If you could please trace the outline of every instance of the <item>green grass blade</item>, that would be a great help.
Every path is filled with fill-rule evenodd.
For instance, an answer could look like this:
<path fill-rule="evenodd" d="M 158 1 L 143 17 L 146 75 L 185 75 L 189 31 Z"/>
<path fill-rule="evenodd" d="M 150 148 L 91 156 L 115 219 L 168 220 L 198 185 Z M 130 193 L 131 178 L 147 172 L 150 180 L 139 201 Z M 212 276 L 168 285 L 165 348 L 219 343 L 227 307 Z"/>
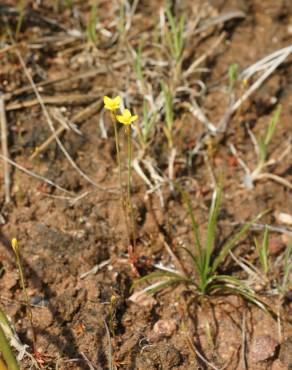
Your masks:
<path fill-rule="evenodd" d="M 264 211 L 256 216 L 253 220 L 244 225 L 239 232 L 224 245 L 221 250 L 219 254 L 215 259 L 212 265 L 212 272 L 214 273 L 217 269 L 219 265 L 223 262 L 228 254 L 234 247 L 241 238 L 247 233 L 251 226 L 267 213 L 269 211 Z"/>
<path fill-rule="evenodd" d="M 207 234 L 205 246 L 204 251 L 205 256 L 204 261 L 204 273 L 206 277 L 209 272 L 210 270 L 210 262 L 212 254 L 214 250 L 214 246 L 216 234 L 217 222 L 219 212 L 221 203 L 222 190 L 222 186 L 216 186 L 213 196 L 212 202 L 210 210 L 207 230 Z"/>
<path fill-rule="evenodd" d="M 196 250 L 196 254 L 192 254 L 194 256 L 198 255 L 197 259 L 198 265 L 199 266 L 198 271 L 202 271 L 202 264 L 203 260 L 202 255 L 202 247 L 200 239 L 200 235 L 199 226 L 195 218 L 194 213 L 189 196 L 182 188 L 178 183 L 173 184 L 181 195 L 184 203 L 187 208 L 188 213 L 190 217 L 192 226 L 192 230 L 194 237 Z"/>
<path fill-rule="evenodd" d="M 279 105 L 277 109 L 272 118 L 271 122 L 269 123 L 266 135 L 264 141 L 266 147 L 268 146 L 273 136 L 277 123 L 278 123 L 282 108 L 281 109 L 281 105 Z"/>
<path fill-rule="evenodd" d="M 226 275 L 220 275 L 216 277 L 216 280 L 220 281 L 226 284 L 222 284 L 212 285 L 212 291 L 215 287 L 217 289 L 229 291 L 233 293 L 236 293 L 247 299 L 249 301 L 256 305 L 261 309 L 266 312 L 270 311 L 269 310 L 267 305 L 258 298 L 255 294 L 252 289 L 251 289 L 245 284 L 239 280 L 237 278 Z M 230 285 L 225 285 L 228 284 Z"/>

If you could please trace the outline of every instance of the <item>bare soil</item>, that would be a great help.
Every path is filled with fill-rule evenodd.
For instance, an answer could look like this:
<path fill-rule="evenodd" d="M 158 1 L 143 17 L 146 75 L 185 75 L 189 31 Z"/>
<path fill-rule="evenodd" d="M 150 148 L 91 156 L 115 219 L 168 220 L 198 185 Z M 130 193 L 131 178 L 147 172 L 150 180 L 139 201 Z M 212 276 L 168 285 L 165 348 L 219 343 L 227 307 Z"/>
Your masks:
<path fill-rule="evenodd" d="M 292 213 L 291 189 L 270 179 L 258 180 L 252 190 L 243 186 L 244 173 L 237 159 L 230 151 L 230 142 L 251 169 L 256 165 L 256 154 L 248 129 L 257 137 L 262 136 L 279 102 L 282 107 L 281 117 L 269 149 L 270 157 L 281 160 L 267 169 L 291 183 L 292 177 L 291 154 L 280 157 L 291 143 L 292 93 L 291 55 L 231 117 L 225 134 L 205 142 L 190 164 L 188 154 L 198 142 L 206 127 L 185 107 L 186 92 L 177 92 L 175 103 L 175 147 L 174 178 L 180 180 L 189 194 L 200 226 L 205 230 L 215 178 L 223 177 L 224 193 L 218 228 L 220 242 L 233 233 L 241 222 L 246 222 L 265 209 L 271 210 L 260 222 L 274 227 L 270 234 L 271 284 L 258 283 L 254 288 L 261 299 L 281 316 L 278 320 L 237 295 L 218 294 L 210 297 L 200 297 L 191 288 L 180 286 L 169 288 L 135 302 L 131 301 L 133 281 L 154 270 L 153 263 L 173 264 L 165 246 L 165 241 L 191 272 L 190 261 L 180 246 L 192 246 L 191 225 L 184 204 L 166 181 L 160 186 L 163 203 L 156 192 L 149 193 L 146 183 L 133 170 L 133 197 L 137 227 L 137 244 L 133 256 L 129 248 L 120 198 L 114 136 L 110 115 L 103 111 L 102 96 L 123 94 L 126 104 L 142 117 L 143 95 L 137 83 L 132 48 L 137 49 L 140 40 L 144 39 L 145 77 L 157 98 L 162 80 L 172 83 L 171 67 L 155 65 L 154 61 L 169 61 L 166 48 L 159 45 L 159 13 L 164 1 L 139 1 L 128 31 L 119 37 L 118 29 L 119 3 L 98 0 L 97 5 L 98 26 L 96 44 L 91 43 L 85 34 L 91 7 L 87 2 L 27 1 L 19 33 L 15 35 L 21 2 L 5 1 L 0 3 L 0 81 L 6 109 L 10 158 L 24 168 L 47 178 L 70 193 L 62 191 L 11 166 L 11 203 L 5 203 L 4 184 L 0 189 L 1 238 L 0 243 L 0 305 L 10 318 L 22 342 L 32 346 L 32 332 L 28 321 L 14 254 L 10 244 L 12 236 L 19 240 L 36 334 L 36 349 L 40 367 L 46 369 L 109 369 L 109 347 L 112 352 L 113 369 L 224 369 L 277 370 L 292 369 L 291 282 L 283 297 L 276 292 L 276 283 L 283 278 L 283 257 L 292 233 L 291 226 L 281 223 L 278 213 Z M 194 73 L 179 81 L 178 86 L 187 84 L 197 91 L 197 102 L 214 125 L 223 117 L 228 106 L 228 67 L 237 62 L 240 71 L 269 54 L 292 43 L 292 3 L 288 0 L 222 0 L 198 1 L 177 1 L 175 12 L 187 14 L 187 22 L 193 24 L 193 32 L 187 36 L 182 65 L 183 72 L 200 56 L 209 53 Z M 66 128 L 59 137 L 75 164 L 97 185 L 92 184 L 73 167 L 54 140 L 32 159 L 32 155 L 52 133 L 42 109 L 27 78 L 16 51 L 20 54 L 41 95 L 55 126 L 59 128 L 58 114 L 74 125 L 75 130 Z M 162 128 L 165 117 L 161 115 L 149 147 L 142 155 L 136 136 L 134 140 L 134 158 L 149 158 L 164 178 L 168 176 L 169 149 Z M 243 257 L 256 267 L 260 267 L 253 240 L 254 235 L 261 240 L 264 231 L 253 229 L 234 251 L 237 257 Z M 229 257 L 223 268 L 224 272 L 248 280 L 249 276 Z M 210 26 L 210 19 L 239 10 L 243 15 Z M 121 128 L 122 159 L 126 153 L 126 136 Z M 110 346 L 107 328 L 110 324 L 110 310 L 114 321 Z M 29 369 L 32 361 L 23 358 L 22 369 Z M 238 85 L 235 94 L 240 94 L 243 87 Z M 220 36 L 222 40 L 208 53 Z M 197 81 L 203 81 L 203 91 Z M 90 272 L 97 265 L 100 270 Z"/>

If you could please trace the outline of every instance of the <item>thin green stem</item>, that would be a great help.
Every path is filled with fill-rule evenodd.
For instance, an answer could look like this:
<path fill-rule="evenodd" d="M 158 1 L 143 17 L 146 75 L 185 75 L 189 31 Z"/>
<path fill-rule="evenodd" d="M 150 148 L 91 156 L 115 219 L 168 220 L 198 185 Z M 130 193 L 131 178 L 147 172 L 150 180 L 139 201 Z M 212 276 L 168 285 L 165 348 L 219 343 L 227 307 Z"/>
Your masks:
<path fill-rule="evenodd" d="M 131 244 L 131 239 L 129 230 L 129 226 L 127 214 L 126 209 L 126 205 L 124 193 L 122 177 L 122 172 L 120 155 L 119 140 L 118 132 L 115 114 L 113 112 L 112 116 L 113 126 L 114 124 L 115 139 L 116 151 L 117 161 L 119 172 L 119 179 L 120 185 L 121 199 L 124 216 L 126 227 L 127 237 L 129 245 Z"/>
<path fill-rule="evenodd" d="M 36 350 L 36 337 L 33 322 L 33 317 L 31 305 L 29 301 L 29 299 L 26 287 L 25 279 L 23 271 L 22 265 L 18 248 L 14 249 L 14 250 L 16 258 L 16 262 L 18 267 L 21 284 L 22 289 L 24 294 L 26 304 L 27 316 L 31 327 L 33 339 L 33 348 L 35 352 Z"/>
<path fill-rule="evenodd" d="M 132 143 L 131 130 L 131 126 L 127 126 L 129 127 L 126 127 L 126 131 L 128 139 L 128 170 L 127 189 L 128 203 L 129 207 L 130 215 L 132 226 L 132 236 L 134 247 L 135 249 L 136 241 L 136 235 L 135 220 L 133 207 L 131 193 L 131 188 L 132 168 Z"/>

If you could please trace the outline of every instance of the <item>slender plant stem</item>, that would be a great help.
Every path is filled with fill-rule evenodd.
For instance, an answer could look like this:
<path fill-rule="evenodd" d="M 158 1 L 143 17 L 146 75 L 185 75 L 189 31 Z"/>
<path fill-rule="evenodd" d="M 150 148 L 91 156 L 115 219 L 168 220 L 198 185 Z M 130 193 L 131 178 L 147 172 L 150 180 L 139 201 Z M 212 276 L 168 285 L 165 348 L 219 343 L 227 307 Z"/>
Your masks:
<path fill-rule="evenodd" d="M 131 245 L 131 239 L 130 235 L 128 218 L 126 210 L 126 204 L 123 187 L 122 174 L 121 161 L 120 156 L 119 139 L 115 115 L 113 112 L 112 117 L 112 119 L 114 127 L 115 137 L 116 151 L 117 161 L 119 172 L 119 179 L 120 185 L 121 199 L 124 216 L 126 227 L 127 236 L 129 245 Z"/>
<path fill-rule="evenodd" d="M 131 192 L 131 188 L 132 168 L 132 143 L 131 126 L 127 126 L 129 127 L 126 127 L 126 131 L 128 139 L 128 173 L 127 186 L 127 190 L 128 204 L 130 213 L 130 217 L 132 225 L 132 236 L 134 248 L 135 248 L 136 244 L 136 231 L 135 222 L 134 211 L 132 201 Z"/>
<path fill-rule="evenodd" d="M 15 248 L 14 250 L 16 257 L 16 262 L 19 270 L 19 274 L 21 283 L 21 285 L 25 298 L 27 314 L 28 320 L 29 320 L 32 332 L 33 340 L 33 348 L 35 353 L 36 351 L 36 337 L 33 322 L 33 316 L 31 307 L 26 287 L 25 279 L 23 271 L 22 265 L 18 248 Z"/>

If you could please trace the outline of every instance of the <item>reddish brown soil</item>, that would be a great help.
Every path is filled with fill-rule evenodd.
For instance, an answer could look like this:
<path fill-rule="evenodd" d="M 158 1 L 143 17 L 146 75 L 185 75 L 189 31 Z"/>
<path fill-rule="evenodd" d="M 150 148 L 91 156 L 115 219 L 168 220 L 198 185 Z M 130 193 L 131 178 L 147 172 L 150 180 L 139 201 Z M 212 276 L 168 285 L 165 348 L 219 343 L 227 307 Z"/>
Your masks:
<path fill-rule="evenodd" d="M 137 48 L 140 39 L 146 39 L 145 53 L 149 58 L 162 60 L 156 49 L 151 47 L 159 19 L 159 9 L 165 2 L 140 0 L 131 27 L 124 38 L 113 40 L 100 34 L 96 47 L 87 42 L 85 31 L 91 6 L 81 0 L 71 8 L 54 1 L 29 2 L 15 48 L 11 47 L 6 24 L 14 31 L 19 17 L 12 11 L 19 3 L 15 1 L 1 3 L 0 75 L 1 89 L 4 94 L 9 134 L 9 152 L 12 159 L 24 167 L 47 178 L 71 192 L 70 196 L 12 167 L 11 203 L 5 204 L 4 186 L 1 186 L 0 305 L 9 317 L 23 343 L 32 344 L 32 333 L 26 315 L 18 272 L 10 242 L 12 237 L 18 237 L 33 312 L 34 324 L 37 337 L 36 347 L 45 369 L 108 369 L 109 345 L 105 322 L 109 325 L 111 302 L 114 296 L 114 334 L 111 339 L 113 366 L 118 369 L 210 369 L 205 360 L 217 369 L 292 369 L 291 293 L 280 302 L 279 294 L 269 294 L 276 286 L 256 287 L 260 298 L 276 312 L 280 309 L 280 321 L 235 295 L 219 295 L 201 298 L 191 289 L 181 286 L 165 290 L 137 303 L 131 302 L 131 287 L 138 273 L 142 276 L 151 271 L 153 262 L 172 263 L 163 243 L 163 237 L 189 269 L 191 263 L 178 246 L 191 243 L 191 225 L 184 206 L 179 197 L 174 195 L 167 183 L 162 188 L 164 207 L 155 194 L 146 195 L 147 188 L 137 173 L 133 175 L 133 197 L 137 218 L 138 237 L 134 265 L 129 257 L 125 226 L 119 197 L 114 135 L 109 115 L 103 115 L 108 138 L 103 138 L 100 127 L 102 96 L 126 92 L 135 113 L 142 114 L 142 96 L 138 89 L 129 47 Z M 262 135 L 278 102 L 282 105 L 281 119 L 268 150 L 272 157 L 277 159 L 286 148 L 291 135 L 292 91 L 291 56 L 272 75 L 232 117 L 225 135 L 204 146 L 201 153 L 193 158 L 192 166 L 187 166 L 187 152 L 193 148 L 204 129 L 201 123 L 183 107 L 184 97 L 179 95 L 175 113 L 175 144 L 177 151 L 174 169 L 176 179 L 183 179 L 185 190 L 190 194 L 195 213 L 203 230 L 206 225 L 212 192 L 212 175 L 202 153 L 209 153 L 213 175 L 224 178 L 223 202 L 219 225 L 219 237 L 221 241 L 235 230 L 237 223 L 249 220 L 261 211 L 271 209 L 261 222 L 282 228 L 283 232 L 270 232 L 271 280 L 280 282 L 283 275 L 281 262 L 292 234 L 291 227 L 280 223 L 277 217 L 278 212 L 291 213 L 291 192 L 284 186 L 269 180 L 257 181 L 252 191 L 242 187 L 243 171 L 230 152 L 229 143 L 233 143 L 241 156 L 252 169 L 255 164 L 254 147 L 246 128 L 248 124 L 255 136 Z M 214 17 L 232 10 L 242 10 L 246 18 L 235 18 L 188 37 L 183 70 L 210 48 L 218 37 L 225 32 L 224 39 L 200 66 L 209 69 L 190 75 L 194 82 L 187 81 L 197 90 L 196 80 L 202 80 L 208 89 L 197 100 L 212 123 L 219 122 L 227 107 L 228 66 L 236 62 L 242 70 L 272 52 L 291 44 L 292 9 L 290 0 L 228 0 L 198 1 L 178 1 L 177 12 L 187 12 L 189 23 L 199 17 L 200 25 Z M 81 135 L 71 130 L 60 135 L 62 142 L 76 163 L 102 190 L 92 185 L 72 167 L 54 141 L 47 149 L 31 161 L 30 156 L 51 134 L 45 117 L 33 93 L 16 53 L 16 48 L 20 52 L 28 70 L 36 83 L 68 76 L 72 77 L 96 70 L 91 76 L 44 85 L 40 90 L 51 115 L 57 106 L 69 120 L 90 106 L 91 110 L 78 121 Z M 160 121 L 147 154 L 156 164 L 163 175 L 167 176 L 168 147 Z M 116 34 L 117 4 L 98 0 L 98 15 L 101 26 Z M 262 232 L 253 231 L 236 247 L 235 254 L 244 257 L 259 268 L 259 262 L 254 249 L 253 236 L 262 237 Z M 148 80 L 157 96 L 159 79 L 173 80 L 166 69 L 147 66 Z M 268 170 L 292 182 L 291 154 Z M 247 279 L 247 275 L 231 260 L 226 260 L 225 272 Z M 108 259 L 108 264 L 96 272 L 80 278 L 84 274 Z M 69 37 L 66 30 L 83 30 L 83 38 Z M 21 362 L 24 369 L 31 367 L 31 362 L 27 359 Z M 121 129 L 123 159 L 126 149 Z M 140 155 L 135 143 L 134 157 Z M 55 102 L 49 101 L 49 97 L 59 97 Z"/>

